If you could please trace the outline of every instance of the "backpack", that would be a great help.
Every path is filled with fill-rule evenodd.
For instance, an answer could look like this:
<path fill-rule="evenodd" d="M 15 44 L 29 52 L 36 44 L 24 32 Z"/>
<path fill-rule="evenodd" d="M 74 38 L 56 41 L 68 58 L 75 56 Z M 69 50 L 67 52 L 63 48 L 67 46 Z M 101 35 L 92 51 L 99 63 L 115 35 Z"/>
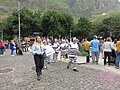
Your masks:
<path fill-rule="evenodd" d="M 0 42 L 0 48 L 3 48 L 4 46 L 3 42 Z"/>

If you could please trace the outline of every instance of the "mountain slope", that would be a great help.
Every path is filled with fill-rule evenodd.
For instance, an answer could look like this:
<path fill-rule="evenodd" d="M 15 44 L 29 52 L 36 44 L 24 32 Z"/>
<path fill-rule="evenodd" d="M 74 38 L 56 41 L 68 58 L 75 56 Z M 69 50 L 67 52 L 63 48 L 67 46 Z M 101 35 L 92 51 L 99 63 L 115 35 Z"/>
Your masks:
<path fill-rule="evenodd" d="M 76 18 L 78 18 L 82 16 L 87 17 L 93 17 L 91 16 L 100 14 L 104 13 L 108 13 L 106 12 L 111 11 L 113 10 L 113 12 L 116 8 L 120 8 L 120 4 L 118 0 L 21 0 L 21 7 L 24 6 L 25 6 L 31 9 L 32 10 L 38 10 L 42 12 L 50 9 L 51 10 L 56 10 L 61 12 L 70 13 L 72 15 Z M 10 12 L 17 9 L 17 0 L 0 0 L 0 17 L 4 18 L 3 14 L 4 15 L 6 16 Z"/>

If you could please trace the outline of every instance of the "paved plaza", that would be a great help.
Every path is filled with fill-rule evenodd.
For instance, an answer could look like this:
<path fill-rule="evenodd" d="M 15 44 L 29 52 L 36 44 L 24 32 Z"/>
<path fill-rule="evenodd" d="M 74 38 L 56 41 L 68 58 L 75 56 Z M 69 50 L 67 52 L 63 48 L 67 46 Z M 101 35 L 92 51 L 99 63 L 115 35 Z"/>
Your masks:
<path fill-rule="evenodd" d="M 85 64 L 78 65 L 78 68 L 79 72 L 73 72 L 72 70 L 72 66 L 70 69 L 66 69 L 67 62 L 62 62 L 52 63 L 48 65 L 47 64 L 47 69 L 43 70 L 43 73 L 40 81 L 37 81 L 36 76 L 36 74 L 34 68 L 34 63 L 32 54 L 28 52 L 24 53 L 24 55 L 20 56 L 13 56 L 15 57 L 10 56 L 10 51 L 8 50 L 6 50 L 6 52 L 4 56 L 0 57 L 0 90 L 120 90 L 120 70 L 115 69 L 114 66 L 103 66 L 101 61 L 99 65 Z"/>

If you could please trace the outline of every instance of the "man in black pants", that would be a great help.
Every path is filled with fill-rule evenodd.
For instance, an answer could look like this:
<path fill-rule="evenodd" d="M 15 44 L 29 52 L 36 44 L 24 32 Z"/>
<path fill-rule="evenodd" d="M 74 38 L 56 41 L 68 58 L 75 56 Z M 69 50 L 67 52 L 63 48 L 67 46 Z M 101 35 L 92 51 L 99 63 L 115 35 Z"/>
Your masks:
<path fill-rule="evenodd" d="M 90 61 L 90 51 L 89 53 L 90 47 L 90 43 L 87 39 L 86 37 L 83 44 L 84 48 L 84 51 L 87 52 L 88 56 L 86 58 L 86 62 L 89 63 Z"/>

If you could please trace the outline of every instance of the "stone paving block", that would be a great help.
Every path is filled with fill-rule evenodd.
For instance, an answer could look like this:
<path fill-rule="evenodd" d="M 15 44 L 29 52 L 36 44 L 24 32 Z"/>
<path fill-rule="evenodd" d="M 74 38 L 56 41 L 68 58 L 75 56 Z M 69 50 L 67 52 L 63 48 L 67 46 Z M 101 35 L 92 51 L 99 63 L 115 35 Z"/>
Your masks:
<path fill-rule="evenodd" d="M 0 58 L 1 63 L 0 66 L 1 71 L 2 69 L 10 67 L 12 69 L 14 69 L 10 72 L 0 73 L 0 90 L 120 90 L 120 74 L 117 73 L 110 69 L 111 67 L 108 68 L 107 66 L 105 67 L 101 65 L 89 65 L 91 64 L 78 65 L 77 68 L 79 71 L 80 72 L 76 72 L 72 71 L 72 67 L 69 68 L 71 69 L 66 69 L 67 64 L 66 62 L 62 62 L 52 63 L 46 66 L 49 68 L 47 70 L 43 70 L 43 73 L 40 81 L 37 81 L 36 76 L 35 69 L 31 69 L 34 67 L 34 62 L 32 54 L 28 52 L 21 56 L 17 56 L 11 57 L 8 50 L 5 56 L 1 57 Z"/>

